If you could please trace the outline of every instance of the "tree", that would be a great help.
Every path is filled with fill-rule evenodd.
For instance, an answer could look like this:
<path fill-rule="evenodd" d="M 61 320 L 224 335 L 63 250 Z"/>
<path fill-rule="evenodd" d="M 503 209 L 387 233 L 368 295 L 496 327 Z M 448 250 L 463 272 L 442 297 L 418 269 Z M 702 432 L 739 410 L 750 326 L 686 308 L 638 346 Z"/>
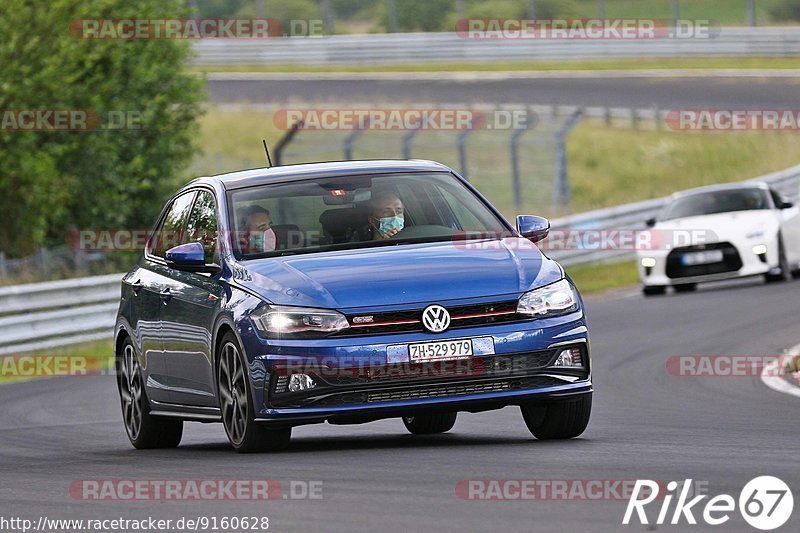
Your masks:
<path fill-rule="evenodd" d="M 193 133 L 203 97 L 203 81 L 184 70 L 191 53 L 189 41 L 163 40 L 82 39 L 69 31 L 79 19 L 166 19 L 186 16 L 185 3 L 178 0 L 51 0 L 45 10 L 40 2 L 29 0 L 5 0 L 0 23 L 0 113 L 12 110 L 86 110 L 90 117 L 99 117 L 100 127 L 91 131 L 22 131 L 15 129 L 0 130 L 0 249 L 12 255 L 28 255 L 38 244 L 63 242 L 71 228 L 149 228 L 165 197 L 186 177 L 179 176 L 194 152 Z M 122 123 L 120 128 L 109 128 L 109 122 L 121 116 L 134 121 Z"/>

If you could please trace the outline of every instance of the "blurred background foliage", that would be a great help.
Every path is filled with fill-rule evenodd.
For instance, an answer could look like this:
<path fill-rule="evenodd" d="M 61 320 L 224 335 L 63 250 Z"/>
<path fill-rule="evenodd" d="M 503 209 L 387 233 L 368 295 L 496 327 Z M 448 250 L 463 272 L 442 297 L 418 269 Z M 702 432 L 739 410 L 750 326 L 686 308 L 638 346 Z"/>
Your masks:
<path fill-rule="evenodd" d="M 185 170 L 195 151 L 194 137 L 204 95 L 203 80 L 185 71 L 191 54 L 189 42 L 173 40 L 92 40 L 75 38 L 68 30 L 68 23 L 82 18 L 175 17 L 188 15 L 186 2 L 175 0 L 52 0 L 46 3 L 29 0 L 2 0 L 0 31 L 0 110 L 93 110 L 102 117 L 111 111 L 134 114 L 141 128 L 99 129 L 91 131 L 24 131 L 0 130 L 0 250 L 13 257 L 29 255 L 39 245 L 62 244 L 72 228 L 149 228 L 167 196 L 188 177 Z"/>

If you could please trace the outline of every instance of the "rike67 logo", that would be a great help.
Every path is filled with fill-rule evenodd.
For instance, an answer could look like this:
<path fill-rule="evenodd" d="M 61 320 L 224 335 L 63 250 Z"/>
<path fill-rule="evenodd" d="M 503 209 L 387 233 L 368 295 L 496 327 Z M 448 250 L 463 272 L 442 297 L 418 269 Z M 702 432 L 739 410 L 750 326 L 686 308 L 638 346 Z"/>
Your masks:
<path fill-rule="evenodd" d="M 740 492 L 737 502 L 732 495 L 720 494 L 703 502 L 709 495 L 703 494 L 691 497 L 692 480 L 687 478 L 682 485 L 675 481 L 667 482 L 666 491 L 661 491 L 663 485 L 651 480 L 637 480 L 630 498 L 621 524 L 629 525 L 633 519 L 644 525 L 684 524 L 696 525 L 699 517 L 706 524 L 714 526 L 722 525 L 729 521 L 737 508 L 743 519 L 751 526 L 760 530 L 773 530 L 785 524 L 793 514 L 793 495 L 788 485 L 779 478 L 771 476 L 760 476 L 749 481 Z M 660 508 L 654 522 L 652 514 L 648 517 L 646 506 L 660 499 Z"/>

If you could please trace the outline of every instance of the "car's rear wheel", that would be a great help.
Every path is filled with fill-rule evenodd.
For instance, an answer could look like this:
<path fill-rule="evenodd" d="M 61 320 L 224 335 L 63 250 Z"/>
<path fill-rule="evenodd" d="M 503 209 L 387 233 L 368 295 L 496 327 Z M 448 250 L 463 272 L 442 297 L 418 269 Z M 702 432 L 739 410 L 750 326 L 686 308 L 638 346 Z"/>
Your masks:
<path fill-rule="evenodd" d="M 237 452 L 244 453 L 276 451 L 287 448 L 291 435 L 291 428 L 271 429 L 255 421 L 255 408 L 250 392 L 247 365 L 242 351 L 235 336 L 228 332 L 223 338 L 220 344 L 217 369 L 219 398 L 222 418 L 226 433 L 232 446 Z"/>
<path fill-rule="evenodd" d="M 173 448 L 178 446 L 182 437 L 183 421 L 178 419 L 152 416 L 144 385 L 139 362 L 134 347 L 130 338 L 126 338 L 116 358 L 117 380 L 121 402 L 123 419 L 128 437 L 132 445 L 138 449 Z"/>
<path fill-rule="evenodd" d="M 408 431 L 413 434 L 433 434 L 446 432 L 453 428 L 456 421 L 457 415 L 456 411 L 451 413 L 434 413 L 410 416 L 402 418 L 404 424 Z"/>
<path fill-rule="evenodd" d="M 526 425 L 531 433 L 538 439 L 542 440 L 574 438 L 582 434 L 586 428 L 590 418 L 592 403 L 592 394 L 585 394 L 577 398 L 566 400 L 560 400 L 521 406 L 522 414 Z"/>
<path fill-rule="evenodd" d="M 645 296 L 661 295 L 665 294 L 666 290 L 666 286 L 658 286 L 652 285 L 654 286 L 643 286 L 642 291 Z"/>
<path fill-rule="evenodd" d="M 787 260 L 783 243 L 782 238 L 779 237 L 779 248 L 778 246 L 779 261 L 778 266 L 779 272 L 765 274 L 765 278 L 767 282 L 781 282 L 789 279 L 791 269 Z"/>
<path fill-rule="evenodd" d="M 696 290 L 697 288 L 697 284 L 695 283 L 689 283 L 685 284 L 679 284 L 674 286 L 674 290 L 679 293 L 692 292 Z"/>

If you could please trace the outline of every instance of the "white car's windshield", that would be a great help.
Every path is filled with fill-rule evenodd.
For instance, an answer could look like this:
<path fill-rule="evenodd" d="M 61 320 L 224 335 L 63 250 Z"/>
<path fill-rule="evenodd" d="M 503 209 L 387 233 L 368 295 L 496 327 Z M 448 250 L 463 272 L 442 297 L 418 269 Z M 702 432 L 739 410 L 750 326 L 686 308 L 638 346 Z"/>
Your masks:
<path fill-rule="evenodd" d="M 233 230 L 235 254 L 241 259 L 393 244 L 447 240 L 460 235 L 501 237 L 514 234 L 483 202 L 450 173 L 414 173 L 371 176 L 350 176 L 315 179 L 257 186 L 231 192 L 229 196 L 230 226 Z"/>
<path fill-rule="evenodd" d="M 764 190 L 756 188 L 750 189 L 739 189 L 715 191 L 693 194 L 679 198 L 669 205 L 660 219 L 665 220 L 729 212 L 769 209 L 770 207 L 768 196 Z"/>

